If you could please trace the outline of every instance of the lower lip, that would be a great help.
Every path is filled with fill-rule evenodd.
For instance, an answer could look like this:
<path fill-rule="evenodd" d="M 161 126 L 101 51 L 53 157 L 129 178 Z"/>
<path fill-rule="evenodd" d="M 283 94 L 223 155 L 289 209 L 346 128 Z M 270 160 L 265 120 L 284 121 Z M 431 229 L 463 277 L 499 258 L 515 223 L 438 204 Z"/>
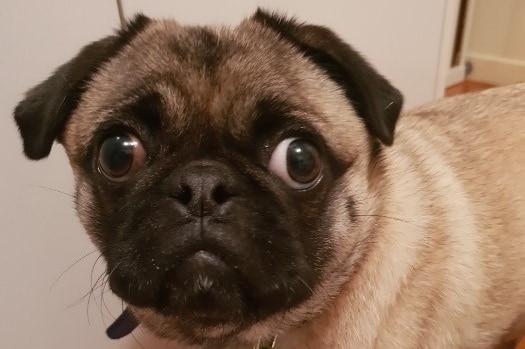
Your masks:
<path fill-rule="evenodd" d="M 226 263 L 218 256 L 217 255 L 210 252 L 204 250 L 200 250 L 189 257 L 187 261 L 191 263 L 195 263 L 195 265 L 212 265 L 225 267 Z"/>

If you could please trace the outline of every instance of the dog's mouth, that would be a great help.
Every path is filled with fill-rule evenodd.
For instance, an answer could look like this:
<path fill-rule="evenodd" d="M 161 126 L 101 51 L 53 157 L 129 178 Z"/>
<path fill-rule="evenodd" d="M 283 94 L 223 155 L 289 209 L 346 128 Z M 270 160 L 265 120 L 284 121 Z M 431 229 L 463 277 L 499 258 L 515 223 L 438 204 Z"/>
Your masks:
<path fill-rule="evenodd" d="M 151 310 L 165 318 L 173 319 L 180 326 L 188 328 L 209 328 L 225 326 L 241 328 L 251 325 L 277 311 L 290 308 L 309 297 L 313 280 L 313 273 L 305 258 L 290 246 L 283 251 L 288 254 L 282 263 L 272 263 L 276 258 L 261 258 L 272 252 L 268 250 L 262 251 L 249 245 L 235 245 L 229 246 L 222 240 L 211 241 L 200 238 L 180 249 L 173 250 L 169 253 L 164 250 L 155 249 L 153 254 L 144 252 L 134 257 L 127 255 L 119 258 L 115 266 L 108 264 L 110 286 L 112 291 L 133 307 Z M 118 328 L 130 329 L 132 322 L 127 314 L 119 323 Z"/>
<path fill-rule="evenodd" d="M 246 278 L 238 265 L 227 263 L 220 255 L 210 251 L 201 249 L 185 258 L 179 266 L 167 273 L 168 282 L 172 285 L 170 291 L 167 293 L 165 303 L 157 310 L 167 316 L 178 316 L 199 324 L 212 326 L 225 323 L 237 322 L 241 318 L 245 317 L 243 309 L 253 302 L 248 300 L 250 280 Z"/>
<path fill-rule="evenodd" d="M 180 292 L 178 287 L 172 286 L 171 292 L 159 292 L 157 301 L 148 306 L 156 312 L 167 317 L 175 317 L 202 327 L 208 326 L 212 327 L 220 324 L 231 323 L 240 316 L 239 310 L 242 306 L 233 304 L 234 299 L 239 299 L 241 295 L 238 287 L 234 286 L 236 282 L 235 277 L 239 278 L 236 266 L 231 266 L 217 254 L 207 250 L 201 249 L 189 254 L 178 268 L 165 272 L 166 284 L 179 285 L 186 291 Z M 110 339 L 119 339 L 129 334 L 139 325 L 140 321 L 128 307 L 123 312 L 107 329 L 106 334 Z M 147 290 L 142 294 L 133 295 L 122 293 L 121 287 L 125 286 L 111 283 L 113 290 L 132 305 L 139 305 L 144 308 L 144 300 L 138 299 L 145 294 L 150 294 Z"/>
<path fill-rule="evenodd" d="M 236 264 L 229 263 L 218 253 L 205 249 L 197 249 L 180 258 L 176 258 L 174 263 L 170 265 L 159 260 L 151 259 L 153 266 L 149 271 L 149 275 L 146 276 L 117 268 L 110 277 L 110 286 L 117 295 L 133 306 L 149 308 L 165 316 L 173 316 L 204 325 L 213 325 L 233 322 L 244 315 L 238 313 L 247 305 L 246 297 L 249 281 L 245 278 L 244 274 Z"/>

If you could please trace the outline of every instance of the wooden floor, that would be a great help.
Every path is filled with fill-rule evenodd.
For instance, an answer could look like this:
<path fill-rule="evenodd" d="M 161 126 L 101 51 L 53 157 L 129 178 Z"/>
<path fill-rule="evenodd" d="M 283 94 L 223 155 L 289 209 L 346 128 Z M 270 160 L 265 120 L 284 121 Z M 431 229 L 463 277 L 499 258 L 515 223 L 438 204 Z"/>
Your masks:
<path fill-rule="evenodd" d="M 446 97 L 460 94 L 479 91 L 494 87 L 494 85 L 489 84 L 485 83 L 466 80 L 466 81 L 460 83 L 449 87 L 446 89 L 445 94 Z"/>

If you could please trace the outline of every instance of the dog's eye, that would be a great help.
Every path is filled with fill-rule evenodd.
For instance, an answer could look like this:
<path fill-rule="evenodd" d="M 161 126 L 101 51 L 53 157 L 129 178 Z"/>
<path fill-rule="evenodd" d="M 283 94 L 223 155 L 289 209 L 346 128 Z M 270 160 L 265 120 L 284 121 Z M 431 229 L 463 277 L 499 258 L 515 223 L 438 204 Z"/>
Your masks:
<path fill-rule="evenodd" d="M 140 141 L 135 136 L 128 134 L 120 134 L 105 139 L 100 148 L 98 159 L 98 170 L 108 179 L 115 182 L 122 182 L 128 179 L 130 175 L 144 163 L 145 157 L 145 151 Z"/>
<path fill-rule="evenodd" d="M 299 138 L 288 138 L 279 143 L 272 155 L 268 166 L 269 170 L 279 177 L 290 186 L 295 189 L 306 189 L 316 184 L 321 175 L 321 171 L 322 167 L 321 162 L 320 155 L 316 147 L 306 140 Z"/>

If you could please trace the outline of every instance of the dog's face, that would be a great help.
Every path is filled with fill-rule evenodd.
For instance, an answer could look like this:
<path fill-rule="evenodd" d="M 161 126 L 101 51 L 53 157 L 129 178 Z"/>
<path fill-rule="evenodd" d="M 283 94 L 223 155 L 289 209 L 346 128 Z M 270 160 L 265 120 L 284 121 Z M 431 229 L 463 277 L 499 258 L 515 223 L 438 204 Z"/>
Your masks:
<path fill-rule="evenodd" d="M 31 90 L 15 111 L 28 157 L 38 159 L 47 155 L 55 137 L 64 145 L 76 177 L 76 200 L 79 217 L 106 260 L 111 289 L 131 306 L 136 317 L 159 334 L 200 343 L 271 335 L 318 312 L 349 277 L 370 246 L 370 230 L 359 217 L 372 203 L 363 199 L 373 191 L 374 160 L 383 143 L 391 145 L 395 123 L 402 103 L 400 94 L 364 62 L 361 57 L 325 28 L 303 25 L 259 11 L 234 29 L 181 26 L 171 21 L 155 21 L 139 16 L 118 34 L 90 45 L 45 82 Z"/>

